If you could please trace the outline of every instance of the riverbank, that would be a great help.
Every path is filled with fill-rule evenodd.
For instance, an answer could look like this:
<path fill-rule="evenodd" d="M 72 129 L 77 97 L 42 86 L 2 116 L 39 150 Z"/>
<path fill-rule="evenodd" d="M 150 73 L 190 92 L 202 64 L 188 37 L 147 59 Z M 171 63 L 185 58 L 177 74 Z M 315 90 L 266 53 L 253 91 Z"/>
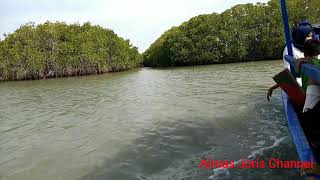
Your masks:
<path fill-rule="evenodd" d="M 280 58 L 276 58 L 274 59 L 268 59 L 252 60 L 244 60 L 240 62 L 235 61 L 223 62 L 218 62 L 206 64 L 189 65 L 172 66 L 153 66 L 155 67 L 149 66 L 143 66 L 143 67 L 155 69 L 160 69 L 175 68 L 192 67 L 204 66 L 219 65 L 226 65 L 231 64 L 229 65 L 237 64 L 241 64 L 257 62 L 262 62 L 266 61 L 264 62 L 271 61 L 277 61 L 281 60 Z"/>
<path fill-rule="evenodd" d="M 104 70 L 92 68 L 90 72 L 90 69 L 89 72 L 76 70 L 70 71 L 65 74 L 54 74 L 56 73 L 52 72 L 49 74 L 45 75 L 41 75 L 37 77 L 30 77 L 22 79 L 8 80 L 4 80 L 0 78 L 0 82 L 13 81 L 19 81 L 38 80 L 52 79 L 59 78 L 75 77 L 80 76 L 92 76 L 97 75 L 112 74 L 117 73 L 134 70 L 138 70 L 142 68 L 162 69 L 175 68 L 175 69 L 191 67 L 207 66 L 214 65 L 226 65 L 231 64 L 229 65 L 235 64 L 239 64 L 239 65 L 252 62 L 259 62 L 276 61 L 280 59 L 270 59 L 272 60 L 267 60 L 249 61 L 251 60 L 241 62 L 237 62 L 219 63 L 210 64 L 194 65 L 175 66 L 169 67 L 144 67 L 142 66 L 124 70 L 117 71 L 107 70 L 109 69 Z"/>
<path fill-rule="evenodd" d="M 124 69 L 115 71 L 110 69 L 89 68 L 88 68 L 87 69 L 81 70 L 75 70 L 77 69 L 61 72 L 54 72 L 52 71 L 47 74 L 40 74 L 34 75 L 30 74 L 29 76 L 27 75 L 19 79 L 1 79 L 1 76 L 0 78 L 0 82 L 11 81 L 17 81 L 36 80 L 43 80 L 47 79 L 64 78 L 69 77 L 86 76 L 99 75 L 122 72 L 135 69 L 137 68 Z"/>

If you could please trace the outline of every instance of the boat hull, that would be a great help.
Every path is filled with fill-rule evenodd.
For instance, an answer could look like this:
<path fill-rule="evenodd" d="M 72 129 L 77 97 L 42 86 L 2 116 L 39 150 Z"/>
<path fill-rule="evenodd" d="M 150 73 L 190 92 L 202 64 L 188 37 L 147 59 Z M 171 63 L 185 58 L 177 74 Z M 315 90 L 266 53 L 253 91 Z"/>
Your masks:
<path fill-rule="evenodd" d="M 300 122 L 296 112 L 291 102 L 288 98 L 287 94 L 283 91 L 281 92 L 282 96 L 282 99 L 285 112 L 288 123 L 288 125 L 292 138 L 293 141 L 296 147 L 297 152 L 299 157 L 302 162 L 315 162 L 319 163 L 319 160 L 315 157 L 317 157 L 314 152 L 310 145 L 300 124 Z M 312 175 L 313 179 L 320 180 L 320 176 L 318 176 Z M 310 178 L 309 174 L 307 177 L 306 175 L 306 179 Z"/>

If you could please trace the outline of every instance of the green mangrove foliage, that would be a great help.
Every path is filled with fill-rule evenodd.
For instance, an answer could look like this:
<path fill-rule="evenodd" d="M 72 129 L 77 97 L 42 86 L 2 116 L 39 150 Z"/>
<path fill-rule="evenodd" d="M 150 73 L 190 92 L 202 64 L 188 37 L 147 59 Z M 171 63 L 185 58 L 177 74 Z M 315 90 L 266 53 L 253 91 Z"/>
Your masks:
<path fill-rule="evenodd" d="M 119 37 L 111 30 L 103 28 L 99 26 L 94 26 L 89 23 L 84 23 L 83 25 L 75 24 L 68 25 L 62 22 L 47 22 L 43 24 L 35 26 L 33 22 L 22 26 L 13 33 L 6 35 L 4 39 L 0 41 L 0 80 L 15 80 L 36 79 L 69 76 L 96 74 L 107 72 L 121 71 L 140 66 L 142 62 L 142 57 L 139 53 L 137 48 L 131 45 L 129 41 Z"/>
<path fill-rule="evenodd" d="M 284 46 L 284 37 L 279 0 L 272 0 L 267 3 L 248 4 L 238 5 L 220 14 L 215 13 L 207 15 L 201 15 L 193 18 L 178 27 L 174 27 L 167 31 L 148 48 L 144 55 L 144 66 L 160 67 L 222 63 L 235 62 L 241 62 L 251 60 L 277 59 L 281 58 Z M 288 0 L 287 2 L 291 26 L 295 25 L 293 20 L 302 20 L 307 19 L 313 22 L 320 22 L 320 0 Z"/>

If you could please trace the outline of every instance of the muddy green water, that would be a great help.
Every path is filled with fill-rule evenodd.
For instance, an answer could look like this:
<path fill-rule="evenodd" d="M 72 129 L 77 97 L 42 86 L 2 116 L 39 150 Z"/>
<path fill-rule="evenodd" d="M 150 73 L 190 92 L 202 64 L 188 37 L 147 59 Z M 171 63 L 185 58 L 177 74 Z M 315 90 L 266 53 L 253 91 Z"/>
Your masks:
<path fill-rule="evenodd" d="M 273 82 L 271 77 L 282 69 L 282 60 L 246 63 L 161 69 L 144 68 L 127 72 L 92 76 L 44 80 L 0 83 L 0 180 L 89 180 L 174 179 L 206 179 L 210 177 L 214 179 L 299 179 L 298 170 L 268 169 L 246 170 L 236 169 L 226 172 L 219 170 L 201 170 L 197 167 L 204 156 L 219 160 L 227 159 L 236 161 L 245 158 L 268 160 L 273 157 L 284 159 L 296 160 L 297 156 L 289 134 L 283 112 L 279 91 L 275 92 L 271 103 L 266 102 L 266 90 Z"/>

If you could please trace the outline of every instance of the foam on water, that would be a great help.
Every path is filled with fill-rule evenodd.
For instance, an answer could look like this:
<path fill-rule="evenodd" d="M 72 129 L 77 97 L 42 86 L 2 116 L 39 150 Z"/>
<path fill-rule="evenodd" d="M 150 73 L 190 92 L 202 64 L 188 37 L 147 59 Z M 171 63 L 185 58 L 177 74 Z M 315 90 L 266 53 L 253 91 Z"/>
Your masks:
<path fill-rule="evenodd" d="M 246 159 L 253 160 L 257 158 L 259 156 L 263 156 L 264 152 L 271 150 L 277 147 L 287 139 L 287 137 L 282 137 L 274 142 L 273 145 L 265 147 L 262 148 L 254 151 L 249 154 Z M 221 168 L 212 169 L 214 174 L 209 177 L 208 180 L 219 180 L 219 179 L 230 175 L 230 173 L 229 169 L 221 167 Z M 236 166 L 241 163 L 243 159 L 241 159 L 234 162 Z"/>

